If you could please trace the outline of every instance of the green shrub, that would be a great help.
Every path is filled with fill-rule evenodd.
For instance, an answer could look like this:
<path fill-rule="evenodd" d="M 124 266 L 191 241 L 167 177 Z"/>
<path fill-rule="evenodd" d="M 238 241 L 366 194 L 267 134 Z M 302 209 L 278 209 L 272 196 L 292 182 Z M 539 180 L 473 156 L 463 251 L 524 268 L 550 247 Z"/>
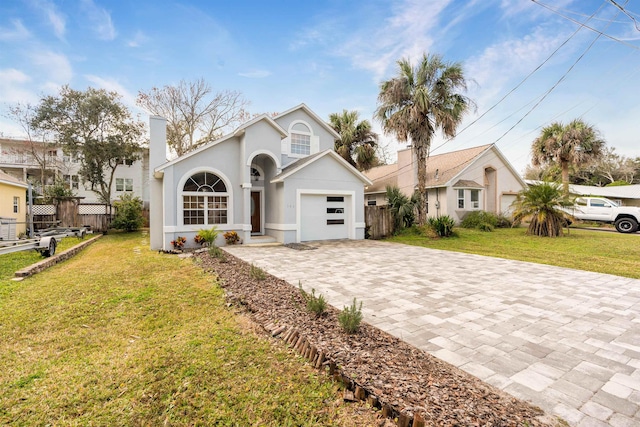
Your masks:
<path fill-rule="evenodd" d="M 386 197 L 390 211 L 394 220 L 394 228 L 396 232 L 404 228 L 412 226 L 415 221 L 415 214 L 416 208 L 419 202 L 419 193 L 415 192 L 413 196 L 410 198 L 403 194 L 397 186 L 386 186 Z"/>
<path fill-rule="evenodd" d="M 480 226 L 489 225 L 493 228 L 497 226 L 498 219 L 496 215 L 490 212 L 482 211 L 472 211 L 466 215 L 460 224 L 461 227 L 470 229 L 475 228 L 480 228 Z"/>
<path fill-rule="evenodd" d="M 210 229 L 201 229 L 195 237 L 194 239 L 196 242 L 210 247 L 215 246 L 215 242 L 219 233 L 219 231 L 216 226 L 215 226 Z"/>
<path fill-rule="evenodd" d="M 456 222 L 449 215 L 445 215 L 438 217 L 432 217 L 428 218 L 428 225 L 438 236 L 443 237 L 450 237 L 453 233 L 453 228 Z"/>
<path fill-rule="evenodd" d="M 315 313 L 317 317 L 321 315 L 326 311 L 327 305 L 326 300 L 322 294 L 319 294 L 317 297 L 315 294 L 315 290 L 313 287 L 310 294 L 304 291 L 299 281 L 299 288 L 302 295 L 306 303 L 306 307 L 308 311 Z"/>
<path fill-rule="evenodd" d="M 251 278 L 258 280 L 262 280 L 266 279 L 266 273 L 261 268 L 256 266 L 252 263 L 250 266 L 249 274 Z"/>
<path fill-rule="evenodd" d="M 362 320 L 362 314 L 361 310 L 362 306 L 362 302 L 360 302 L 359 308 L 356 303 L 356 298 L 354 298 L 353 303 L 350 307 L 345 306 L 343 310 L 339 313 L 338 318 L 339 322 L 341 326 L 347 333 L 352 334 L 357 331 Z"/>
<path fill-rule="evenodd" d="M 130 194 L 122 194 L 119 199 L 113 203 L 116 208 L 116 214 L 114 219 L 111 224 L 111 228 L 123 230 L 127 232 L 135 231 L 141 228 L 144 223 L 143 210 L 143 203 L 141 199 Z"/>
<path fill-rule="evenodd" d="M 491 231 L 495 228 L 508 228 L 512 226 L 512 220 L 504 215 L 503 214 L 497 215 L 491 212 L 481 211 L 474 211 L 467 214 L 459 225 L 464 228 L 475 229 L 483 231 Z"/>

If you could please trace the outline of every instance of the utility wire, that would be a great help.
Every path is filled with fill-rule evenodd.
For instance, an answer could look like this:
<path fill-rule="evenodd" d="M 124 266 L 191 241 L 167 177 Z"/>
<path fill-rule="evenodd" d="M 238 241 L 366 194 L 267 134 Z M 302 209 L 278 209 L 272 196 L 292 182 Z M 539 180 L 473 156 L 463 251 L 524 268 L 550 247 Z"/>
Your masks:
<path fill-rule="evenodd" d="M 568 20 L 580 26 L 607 38 L 637 50 L 640 50 L 640 47 L 617 38 L 609 35 L 596 29 L 567 16 L 563 14 L 557 9 L 555 9 L 537 0 L 530 0 L 537 4 Z"/>
<path fill-rule="evenodd" d="M 636 29 L 640 32 L 640 27 L 637 20 L 627 11 L 626 11 L 624 7 L 620 5 L 614 0 L 609 0 L 609 2 L 619 9 L 619 10 L 632 20 Z"/>

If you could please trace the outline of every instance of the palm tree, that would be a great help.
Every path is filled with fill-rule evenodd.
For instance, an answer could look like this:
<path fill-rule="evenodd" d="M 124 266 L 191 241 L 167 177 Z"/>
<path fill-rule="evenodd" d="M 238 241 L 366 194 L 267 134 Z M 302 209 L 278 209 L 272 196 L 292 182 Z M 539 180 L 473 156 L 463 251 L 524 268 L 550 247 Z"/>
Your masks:
<path fill-rule="evenodd" d="M 466 81 L 461 64 L 444 62 L 440 55 L 424 55 L 414 69 L 408 58 L 398 61 L 398 72 L 397 76 L 381 84 L 378 100 L 379 105 L 374 116 L 381 121 L 384 132 L 393 134 L 402 142 L 410 141 L 417 159 L 419 195 L 423 196 L 426 190 L 426 162 L 434 135 L 439 129 L 445 137 L 453 138 L 464 115 L 473 103 L 470 99 L 462 94 L 466 87 Z M 421 225 L 426 223 L 425 197 L 423 197 L 418 206 L 418 218 Z"/>
<path fill-rule="evenodd" d="M 386 186 L 386 197 L 388 205 L 394 221 L 394 231 L 398 231 L 404 228 L 410 227 L 414 224 L 415 216 L 414 212 L 419 201 L 417 192 L 414 193 L 411 198 L 407 197 L 397 186 Z"/>
<path fill-rule="evenodd" d="M 362 171 L 368 170 L 375 166 L 379 163 L 376 153 L 378 135 L 372 131 L 370 122 L 366 120 L 358 122 L 359 114 L 356 110 L 348 111 L 346 109 L 341 113 L 332 113 L 329 117 L 330 124 L 336 132 L 340 133 L 340 140 L 335 141 L 335 151 L 353 166 Z"/>
<path fill-rule="evenodd" d="M 569 223 L 570 216 L 561 208 L 572 206 L 572 202 L 564 195 L 558 186 L 548 182 L 535 185 L 531 185 L 527 188 L 519 193 L 512 206 L 513 212 L 514 222 L 517 223 L 524 219 L 530 219 L 530 221 L 527 233 L 538 236 L 549 237 L 556 237 L 562 235 L 562 228 Z"/>
<path fill-rule="evenodd" d="M 548 126 L 543 128 L 541 133 L 534 141 L 532 145 L 532 162 L 534 166 L 558 164 L 561 169 L 563 192 L 566 197 L 569 193 L 569 165 L 578 167 L 597 159 L 601 156 L 605 146 L 605 141 L 601 139 L 598 131 L 592 126 L 579 119 L 575 119 L 565 126 L 560 122 L 555 122 Z"/>

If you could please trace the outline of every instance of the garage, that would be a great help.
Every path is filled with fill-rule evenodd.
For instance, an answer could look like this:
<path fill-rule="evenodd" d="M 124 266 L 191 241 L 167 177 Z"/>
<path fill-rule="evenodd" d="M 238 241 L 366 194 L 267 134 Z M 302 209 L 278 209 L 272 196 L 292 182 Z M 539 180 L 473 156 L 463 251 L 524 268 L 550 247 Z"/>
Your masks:
<path fill-rule="evenodd" d="M 500 213 L 506 216 L 511 216 L 513 212 L 513 208 L 512 210 L 511 205 L 516 199 L 518 195 L 510 194 L 503 194 L 501 197 L 501 208 Z"/>
<path fill-rule="evenodd" d="M 300 199 L 300 241 L 326 240 L 345 239 L 350 238 L 350 217 L 351 195 L 311 194 L 301 194 Z"/>

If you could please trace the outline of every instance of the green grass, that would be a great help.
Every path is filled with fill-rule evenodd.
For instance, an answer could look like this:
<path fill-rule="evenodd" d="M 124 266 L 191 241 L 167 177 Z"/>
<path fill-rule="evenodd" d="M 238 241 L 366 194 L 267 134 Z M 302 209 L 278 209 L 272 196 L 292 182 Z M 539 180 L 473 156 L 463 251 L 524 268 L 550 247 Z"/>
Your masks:
<path fill-rule="evenodd" d="M 15 272 L 25 267 L 44 259 L 44 258 L 37 250 L 29 250 L 27 251 L 16 252 L 8 254 L 0 255 L 0 284 L 6 284 L 6 281 L 14 277 Z M 56 253 L 58 253 L 68 249 L 76 245 L 82 241 L 76 237 L 67 237 L 59 241 L 57 246 Z"/>
<path fill-rule="evenodd" d="M 336 386 L 285 349 L 255 334 L 243 319 L 226 307 L 223 292 L 212 275 L 206 273 L 190 260 L 148 250 L 148 238 L 140 233 L 107 235 L 75 257 L 21 282 L 0 281 L 0 287 L 12 286 L 11 292 L 0 292 L 0 361 L 0 425 L 158 425 L 283 426 L 358 425 L 358 421 L 344 422 L 343 408 L 326 403 L 336 401 Z"/>
<path fill-rule="evenodd" d="M 526 228 L 496 229 L 492 232 L 483 232 L 478 230 L 455 227 L 456 237 L 437 239 L 430 239 L 408 230 L 399 235 L 388 239 L 389 241 L 446 250 L 476 254 L 572 268 L 635 278 L 640 278 L 639 262 L 640 258 L 640 236 L 608 232 L 598 232 L 571 228 L 570 233 L 558 238 L 545 238 L 526 235 Z"/>

